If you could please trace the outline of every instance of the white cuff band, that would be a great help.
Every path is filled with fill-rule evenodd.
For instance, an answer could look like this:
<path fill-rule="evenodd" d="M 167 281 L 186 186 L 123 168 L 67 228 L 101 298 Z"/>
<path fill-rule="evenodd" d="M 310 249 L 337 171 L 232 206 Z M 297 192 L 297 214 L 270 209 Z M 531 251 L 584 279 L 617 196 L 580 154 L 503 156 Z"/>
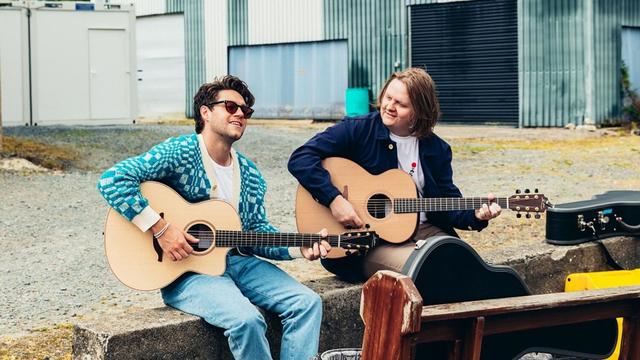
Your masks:
<path fill-rule="evenodd" d="M 288 251 L 289 251 L 289 255 L 294 259 L 298 258 L 302 258 L 305 256 L 303 256 L 301 251 L 300 248 L 296 247 L 294 248 L 289 248 Z"/>
<path fill-rule="evenodd" d="M 154 224 L 160 220 L 160 215 L 154 210 L 149 206 L 145 208 L 130 221 L 139 228 L 143 232 L 145 232 L 151 228 Z"/>

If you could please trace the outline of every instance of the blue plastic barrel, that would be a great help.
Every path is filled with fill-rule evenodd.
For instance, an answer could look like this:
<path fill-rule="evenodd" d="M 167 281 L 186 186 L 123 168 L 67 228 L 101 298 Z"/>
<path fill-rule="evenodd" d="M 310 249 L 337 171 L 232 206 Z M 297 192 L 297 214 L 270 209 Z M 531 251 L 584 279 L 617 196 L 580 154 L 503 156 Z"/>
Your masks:
<path fill-rule="evenodd" d="M 353 116 L 362 115 L 369 112 L 370 99 L 369 98 L 369 88 L 347 88 L 346 93 L 346 116 Z"/>

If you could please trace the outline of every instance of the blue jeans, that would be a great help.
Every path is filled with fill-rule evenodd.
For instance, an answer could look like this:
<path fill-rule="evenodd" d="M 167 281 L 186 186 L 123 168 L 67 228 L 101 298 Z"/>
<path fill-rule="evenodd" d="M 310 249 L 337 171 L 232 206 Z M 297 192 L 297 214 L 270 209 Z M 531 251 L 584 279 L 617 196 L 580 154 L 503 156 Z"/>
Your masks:
<path fill-rule="evenodd" d="M 266 337 L 266 322 L 256 306 L 277 314 L 281 319 L 283 326 L 283 333 L 280 352 L 280 359 L 296 359 L 307 360 L 316 355 L 318 350 L 322 308 L 321 298 L 317 294 L 294 279 L 273 264 L 253 256 L 227 255 L 227 269 L 221 276 L 212 276 L 188 273 L 161 290 L 165 304 L 187 313 L 202 317 L 207 323 L 225 329 L 224 334 L 227 338 L 233 357 L 238 360 L 272 359 Z"/>

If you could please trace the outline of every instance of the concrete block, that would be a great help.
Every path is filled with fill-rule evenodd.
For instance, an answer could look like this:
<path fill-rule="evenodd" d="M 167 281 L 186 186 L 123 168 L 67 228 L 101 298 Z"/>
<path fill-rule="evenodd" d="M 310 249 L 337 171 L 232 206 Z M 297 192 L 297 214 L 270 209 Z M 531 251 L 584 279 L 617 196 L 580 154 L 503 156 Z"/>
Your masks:
<path fill-rule="evenodd" d="M 204 359 L 233 360 L 222 330 L 209 325 L 199 318 L 168 308 L 158 308 L 133 313 L 129 313 L 82 322 L 74 326 L 73 359 L 79 360 L 176 359 Z M 565 278 L 569 273 L 610 270 L 600 244 L 592 242 L 574 246 L 555 246 L 544 244 L 528 253 L 507 254 L 503 253 L 481 253 L 482 257 L 492 263 L 512 266 L 522 277 L 534 293 L 563 292 Z M 334 277 L 329 277 L 304 283 L 321 295 L 324 305 L 324 312 L 320 341 L 320 351 L 339 348 L 360 347 L 364 328 L 359 315 L 361 284 L 351 284 L 343 282 Z M 640 267 L 640 238 L 618 237 L 604 240 L 612 255 L 626 268 Z M 265 313 L 268 329 L 267 336 L 270 342 L 274 359 L 279 357 L 280 338 L 282 329 L 279 319 L 273 314 Z"/>

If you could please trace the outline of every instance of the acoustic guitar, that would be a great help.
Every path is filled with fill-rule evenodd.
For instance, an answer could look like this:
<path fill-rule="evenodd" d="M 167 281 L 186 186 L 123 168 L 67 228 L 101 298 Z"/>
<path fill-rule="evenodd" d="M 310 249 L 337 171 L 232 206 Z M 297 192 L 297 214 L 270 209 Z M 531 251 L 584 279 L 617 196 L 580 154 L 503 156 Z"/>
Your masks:
<path fill-rule="evenodd" d="M 193 204 L 188 202 L 168 186 L 157 182 L 144 182 L 141 186 L 142 195 L 148 199 L 150 206 L 161 214 L 165 220 L 199 239 L 198 243 L 191 245 L 195 251 L 189 257 L 180 261 L 173 261 L 165 255 L 151 231 L 143 232 L 113 209 L 109 208 L 104 232 L 105 250 L 109 266 L 118 279 L 125 285 L 138 290 L 154 290 L 164 287 L 186 272 L 194 272 L 211 275 L 220 275 L 225 271 L 227 251 L 235 247 L 291 247 L 310 246 L 314 243 L 325 239 L 332 247 L 350 249 L 365 250 L 375 245 L 376 235 L 372 232 L 348 232 L 323 238 L 317 234 L 279 233 L 262 233 L 241 231 L 241 220 L 233 207 L 224 201 L 210 200 Z"/>
<path fill-rule="evenodd" d="M 398 169 L 392 169 L 378 175 L 372 175 L 352 161 L 343 158 L 331 157 L 323 160 L 322 165 L 330 174 L 332 183 L 353 206 L 356 212 L 365 224 L 365 229 L 375 231 L 380 238 L 390 243 L 401 243 L 411 238 L 417 226 L 420 212 L 428 212 L 478 209 L 485 203 L 490 203 L 486 197 L 461 198 L 419 198 L 415 184 L 408 174 Z M 299 185 L 297 189 L 295 214 L 298 232 L 316 232 L 323 228 L 327 228 L 331 235 L 347 231 L 332 215 L 330 209 L 316 201 L 305 188 Z M 536 190 L 532 193 L 526 189 L 522 194 L 518 191 L 513 196 L 494 199 L 502 208 L 515 211 L 518 218 L 522 216 L 539 218 L 549 205 L 548 199 Z M 331 258 L 344 256 L 344 252 L 337 251 L 329 254 Z"/>

